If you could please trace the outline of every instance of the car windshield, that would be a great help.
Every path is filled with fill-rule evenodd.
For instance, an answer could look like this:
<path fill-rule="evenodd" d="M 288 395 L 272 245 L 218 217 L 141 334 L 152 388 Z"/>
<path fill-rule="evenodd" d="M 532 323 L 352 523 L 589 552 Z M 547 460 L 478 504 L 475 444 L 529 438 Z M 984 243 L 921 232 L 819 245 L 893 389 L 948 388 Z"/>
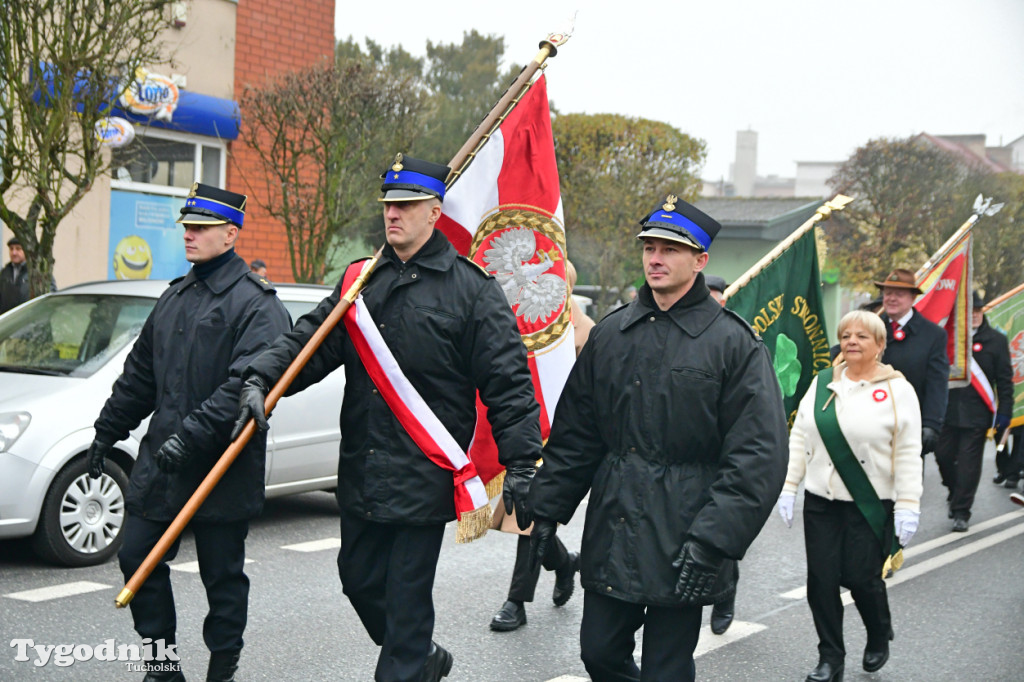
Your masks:
<path fill-rule="evenodd" d="M 95 294 L 57 295 L 43 296 L 0 318 L 0 371 L 80 377 L 91 376 L 115 354 L 136 338 L 156 302 L 151 298 Z"/>

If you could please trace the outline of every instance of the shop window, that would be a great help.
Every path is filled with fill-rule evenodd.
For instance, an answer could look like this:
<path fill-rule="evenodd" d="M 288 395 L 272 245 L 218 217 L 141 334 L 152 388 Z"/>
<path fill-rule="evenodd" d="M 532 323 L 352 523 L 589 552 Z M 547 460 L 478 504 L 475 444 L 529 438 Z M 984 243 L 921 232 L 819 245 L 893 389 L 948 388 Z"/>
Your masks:
<path fill-rule="evenodd" d="M 224 175 L 223 161 L 225 156 L 222 146 L 218 144 L 210 144 L 183 136 L 178 138 L 150 132 L 144 136 L 138 136 L 128 146 L 112 149 L 111 171 L 113 187 L 184 196 L 195 181 L 222 188 Z"/>

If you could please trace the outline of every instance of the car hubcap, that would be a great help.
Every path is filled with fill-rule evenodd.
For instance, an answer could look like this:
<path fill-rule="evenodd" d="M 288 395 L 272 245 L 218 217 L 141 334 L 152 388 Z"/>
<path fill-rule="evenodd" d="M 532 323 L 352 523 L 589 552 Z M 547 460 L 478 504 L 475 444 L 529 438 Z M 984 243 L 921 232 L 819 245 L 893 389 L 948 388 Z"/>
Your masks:
<path fill-rule="evenodd" d="M 84 474 L 74 480 L 65 492 L 60 511 L 60 525 L 65 541 L 76 551 L 89 554 L 103 550 L 115 540 L 119 533 L 124 520 L 124 499 L 122 491 L 113 478 L 106 474 L 97 479 L 92 479 Z"/>

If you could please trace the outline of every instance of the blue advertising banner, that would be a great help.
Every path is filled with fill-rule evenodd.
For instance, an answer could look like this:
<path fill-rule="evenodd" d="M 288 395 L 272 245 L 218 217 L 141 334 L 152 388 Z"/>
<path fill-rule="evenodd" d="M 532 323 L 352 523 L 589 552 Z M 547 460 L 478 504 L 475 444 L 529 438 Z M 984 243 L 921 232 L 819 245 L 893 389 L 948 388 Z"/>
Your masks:
<path fill-rule="evenodd" d="M 172 279 L 186 274 L 191 266 L 186 259 L 183 240 L 184 228 L 175 222 L 183 202 L 182 198 L 116 190 L 111 190 L 111 201 L 108 270 L 108 279 Z"/>

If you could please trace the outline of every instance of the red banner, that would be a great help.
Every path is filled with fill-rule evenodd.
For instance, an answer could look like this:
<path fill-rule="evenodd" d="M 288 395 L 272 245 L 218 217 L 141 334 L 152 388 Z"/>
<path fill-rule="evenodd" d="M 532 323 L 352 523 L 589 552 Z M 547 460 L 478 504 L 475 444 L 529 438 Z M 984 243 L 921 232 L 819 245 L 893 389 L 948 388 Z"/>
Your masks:
<path fill-rule="evenodd" d="M 915 303 L 915 309 L 928 319 L 947 330 L 947 352 L 950 363 L 950 387 L 960 387 L 968 385 L 971 380 L 971 321 L 972 233 L 968 230 L 942 258 L 938 259 L 932 267 L 918 278 L 917 286 L 925 293 Z"/>

